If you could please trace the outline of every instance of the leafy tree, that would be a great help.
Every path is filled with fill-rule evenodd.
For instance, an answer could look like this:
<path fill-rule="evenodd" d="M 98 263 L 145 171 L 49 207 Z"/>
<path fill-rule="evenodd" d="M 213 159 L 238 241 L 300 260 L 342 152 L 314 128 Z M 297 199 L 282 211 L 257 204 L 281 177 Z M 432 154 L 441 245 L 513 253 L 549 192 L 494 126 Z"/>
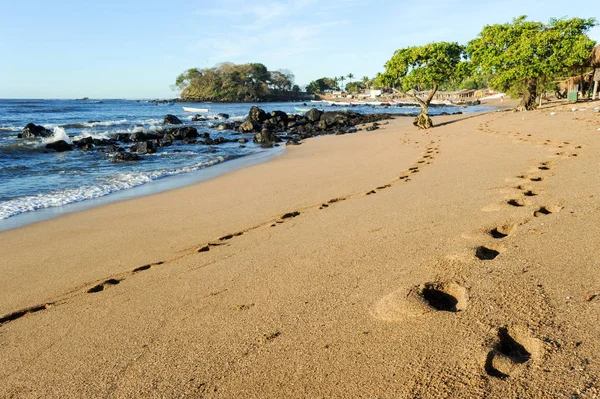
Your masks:
<path fill-rule="evenodd" d="M 339 79 L 340 82 L 341 80 L 341 87 L 343 90 L 345 78 L 344 76 L 340 76 Z"/>
<path fill-rule="evenodd" d="M 530 110 L 536 108 L 536 96 L 541 96 L 554 79 L 572 73 L 585 65 L 594 43 L 586 34 L 596 23 L 594 18 L 551 19 L 548 24 L 532 21 L 527 21 L 526 16 L 521 16 L 508 23 L 485 26 L 477 38 L 469 42 L 466 50 L 472 61 L 482 72 L 491 74 L 490 84 L 495 89 L 522 96 L 518 110 Z"/>
<path fill-rule="evenodd" d="M 309 83 L 306 88 L 306 92 L 313 94 L 320 94 L 328 90 L 335 90 L 337 87 L 337 82 L 336 78 L 330 78 L 324 77 L 319 79 L 318 79 Z"/>
<path fill-rule="evenodd" d="M 366 88 L 369 89 L 369 84 L 370 78 L 369 80 L 368 76 L 363 76 L 362 81 Z"/>
<path fill-rule="evenodd" d="M 351 82 L 346 85 L 345 90 L 348 92 L 353 93 L 357 93 L 365 89 L 366 85 L 362 82 L 358 81 L 354 81 L 356 82 Z"/>
<path fill-rule="evenodd" d="M 354 75 L 351 73 L 350 72 L 347 76 L 347 77 L 349 81 L 349 83 L 351 83 L 353 78 L 354 78 Z"/>
<path fill-rule="evenodd" d="M 261 101 L 270 99 L 281 98 L 281 94 L 299 93 L 293 91 L 294 76 L 289 70 L 269 71 L 262 63 L 251 63 L 238 65 L 231 63 L 223 63 L 210 68 L 200 69 L 192 68 L 179 75 L 176 79 L 175 85 L 181 92 L 181 97 L 209 101 L 243 102 L 250 101 Z"/>
<path fill-rule="evenodd" d="M 454 42 L 438 42 L 419 46 L 403 48 L 396 51 L 392 57 L 385 65 L 386 71 L 377 77 L 378 83 L 384 87 L 388 86 L 396 87 L 402 92 L 413 97 L 420 106 L 421 110 L 414 123 L 418 128 L 427 129 L 434 126 L 428 112 L 430 103 L 439 86 L 452 80 L 459 71 L 459 66 L 462 62 L 464 47 Z M 427 98 L 420 98 L 416 92 L 423 90 L 430 90 Z"/>

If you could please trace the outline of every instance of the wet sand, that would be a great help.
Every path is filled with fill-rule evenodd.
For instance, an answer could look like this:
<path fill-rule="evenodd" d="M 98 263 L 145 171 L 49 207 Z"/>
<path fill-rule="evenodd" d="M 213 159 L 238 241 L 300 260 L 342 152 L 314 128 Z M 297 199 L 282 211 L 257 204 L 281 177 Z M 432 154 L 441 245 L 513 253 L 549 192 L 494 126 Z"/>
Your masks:
<path fill-rule="evenodd" d="M 600 394 L 598 352 L 600 278 L 596 253 L 600 239 L 600 177 L 600 114 L 591 112 L 598 102 L 554 107 L 527 113 L 503 112 L 433 118 L 438 127 L 425 132 L 413 128 L 411 118 L 399 118 L 373 132 L 314 138 L 266 163 L 239 170 L 202 183 L 146 197 L 119 202 L 0 233 L 0 397 L 266 397 L 499 398 L 593 397 Z"/>

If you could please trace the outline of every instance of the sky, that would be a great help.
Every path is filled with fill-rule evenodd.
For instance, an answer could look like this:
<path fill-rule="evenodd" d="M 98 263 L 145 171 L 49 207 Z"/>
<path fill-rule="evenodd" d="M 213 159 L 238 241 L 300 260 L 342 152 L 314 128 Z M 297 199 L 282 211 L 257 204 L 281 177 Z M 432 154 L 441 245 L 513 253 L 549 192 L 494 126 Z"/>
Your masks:
<path fill-rule="evenodd" d="M 287 69 L 294 73 L 297 85 L 305 85 L 314 79 L 352 74 L 358 78 L 375 75 L 398 48 L 436 41 L 454 41 L 465 43 L 478 35 L 484 25 L 508 22 L 518 15 L 527 15 L 533 20 L 546 22 L 552 17 L 595 17 L 593 7 L 574 7 L 563 0 L 448 0 L 444 1 L 364 0 L 251 0 L 190 1 L 186 0 L 119 0 L 88 1 L 84 0 L 0 0 L 0 98 L 171 98 L 179 96 L 171 88 L 178 74 L 191 67 L 206 68 L 222 62 L 261 62 L 270 70 Z M 600 27 L 595 27 L 588 35 L 600 43 Z"/>

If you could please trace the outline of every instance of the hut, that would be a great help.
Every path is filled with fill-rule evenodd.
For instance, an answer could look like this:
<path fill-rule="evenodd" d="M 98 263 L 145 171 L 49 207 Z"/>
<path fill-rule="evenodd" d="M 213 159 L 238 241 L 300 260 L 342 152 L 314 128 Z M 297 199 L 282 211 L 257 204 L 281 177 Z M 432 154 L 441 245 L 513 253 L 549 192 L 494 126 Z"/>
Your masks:
<path fill-rule="evenodd" d="M 595 100 L 598 91 L 598 87 L 600 80 L 600 45 L 597 45 L 592 51 L 590 59 L 590 63 L 593 69 L 593 77 L 594 85 L 592 95 L 592 99 Z"/>

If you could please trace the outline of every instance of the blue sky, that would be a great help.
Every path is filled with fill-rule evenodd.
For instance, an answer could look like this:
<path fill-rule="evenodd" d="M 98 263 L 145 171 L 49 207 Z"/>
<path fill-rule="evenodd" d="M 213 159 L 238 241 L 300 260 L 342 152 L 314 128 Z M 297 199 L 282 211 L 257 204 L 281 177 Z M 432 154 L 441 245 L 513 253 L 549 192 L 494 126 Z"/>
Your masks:
<path fill-rule="evenodd" d="M 179 73 L 191 67 L 209 67 L 220 62 L 261 62 L 271 69 L 289 69 L 296 75 L 296 83 L 302 85 L 320 77 L 353 74 L 358 77 L 376 75 L 397 48 L 441 40 L 465 43 L 479 33 L 484 24 L 509 22 L 513 17 L 524 14 L 535 20 L 547 21 L 551 17 L 600 17 L 591 13 L 593 7 L 575 7 L 563 1 L 513 0 L 455 0 L 422 2 L 418 1 L 390 0 L 280 0 L 158 1 L 154 0 L 134 1 L 0 0 L 0 98 L 170 98 L 178 95 L 170 87 Z M 600 26 L 589 32 L 593 40 L 600 41 Z M 573 14 L 577 9 L 586 14 Z"/>

